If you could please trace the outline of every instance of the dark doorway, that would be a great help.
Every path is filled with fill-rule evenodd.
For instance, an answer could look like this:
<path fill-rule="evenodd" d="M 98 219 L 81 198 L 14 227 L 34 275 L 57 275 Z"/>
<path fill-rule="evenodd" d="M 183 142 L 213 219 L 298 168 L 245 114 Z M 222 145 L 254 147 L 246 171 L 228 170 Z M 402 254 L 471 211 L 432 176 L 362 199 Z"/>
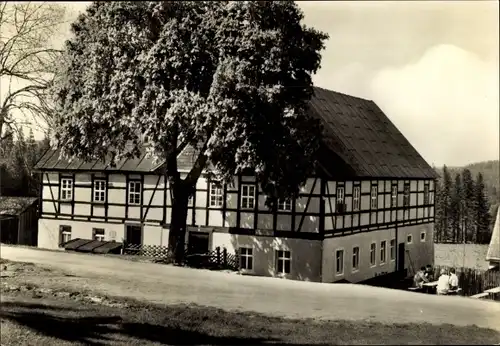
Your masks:
<path fill-rule="evenodd" d="M 397 271 L 399 272 L 403 272 L 405 267 L 405 243 L 400 243 L 398 246 L 398 252 Z"/>
<path fill-rule="evenodd" d="M 7 244 L 18 244 L 18 221 L 17 217 L 9 217 L 0 221 L 0 242 Z"/>
<path fill-rule="evenodd" d="M 201 232 L 189 232 L 188 241 L 188 250 L 189 254 L 203 254 L 208 252 L 209 250 L 209 233 Z"/>
<path fill-rule="evenodd" d="M 126 241 L 128 244 L 141 245 L 142 245 L 142 226 L 138 225 L 126 225 Z"/>

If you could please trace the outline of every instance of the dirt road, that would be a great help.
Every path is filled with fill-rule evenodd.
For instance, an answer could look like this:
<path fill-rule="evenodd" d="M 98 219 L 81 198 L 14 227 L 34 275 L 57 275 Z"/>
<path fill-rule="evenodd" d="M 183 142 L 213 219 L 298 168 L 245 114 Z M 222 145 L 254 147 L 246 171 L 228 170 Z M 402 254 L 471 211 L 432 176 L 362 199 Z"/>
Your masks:
<path fill-rule="evenodd" d="M 34 249 L 13 247 L 1 245 L 0 256 L 8 260 L 30 262 L 69 273 L 74 276 L 40 276 L 29 279 L 39 285 L 63 286 L 75 289 L 91 289 L 103 294 L 114 296 L 133 297 L 157 303 L 169 304 L 174 303 L 192 303 L 232 310 L 244 310 L 288 317 L 303 317 L 356 320 L 361 319 L 386 323 L 397 323 L 426 322 L 434 324 L 475 325 L 500 331 L 500 303 L 476 300 L 460 297 L 446 297 L 348 284 L 323 284 L 247 276 L 176 267 L 157 264 L 135 262 L 103 256 L 44 251 Z"/>

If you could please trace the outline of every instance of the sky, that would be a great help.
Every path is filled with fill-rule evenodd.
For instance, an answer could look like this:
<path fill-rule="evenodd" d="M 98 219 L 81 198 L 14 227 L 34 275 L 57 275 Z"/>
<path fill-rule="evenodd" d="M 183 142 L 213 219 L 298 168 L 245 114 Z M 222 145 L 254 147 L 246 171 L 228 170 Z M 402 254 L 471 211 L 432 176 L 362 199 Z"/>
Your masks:
<path fill-rule="evenodd" d="M 458 166 L 485 160 L 499 159 L 499 6 L 497 1 L 388 1 L 368 2 L 299 1 L 299 5 L 305 14 L 304 23 L 329 34 L 330 38 L 322 55 L 322 66 L 313 79 L 317 86 L 372 100 L 380 107 L 429 164 Z M 88 3 L 62 3 L 69 8 L 69 18 L 76 18 L 77 13 L 84 10 Z M 60 32 L 63 37 L 69 37 L 69 25 Z"/>

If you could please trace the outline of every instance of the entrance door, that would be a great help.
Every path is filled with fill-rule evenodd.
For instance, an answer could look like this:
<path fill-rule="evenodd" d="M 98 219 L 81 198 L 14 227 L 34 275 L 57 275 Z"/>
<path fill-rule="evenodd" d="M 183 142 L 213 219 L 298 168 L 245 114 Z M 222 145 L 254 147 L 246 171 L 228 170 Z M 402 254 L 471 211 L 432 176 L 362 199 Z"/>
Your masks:
<path fill-rule="evenodd" d="M 128 244 L 141 245 L 142 245 L 142 227 L 139 225 L 126 225 L 126 241 Z"/>
<path fill-rule="evenodd" d="M 398 257 L 397 268 L 398 272 L 400 272 L 404 271 L 405 265 L 405 243 L 400 243 L 398 246 Z"/>
<path fill-rule="evenodd" d="M 201 232 L 189 232 L 188 241 L 188 245 L 189 253 L 192 254 L 201 254 L 205 253 L 209 251 L 209 233 Z"/>

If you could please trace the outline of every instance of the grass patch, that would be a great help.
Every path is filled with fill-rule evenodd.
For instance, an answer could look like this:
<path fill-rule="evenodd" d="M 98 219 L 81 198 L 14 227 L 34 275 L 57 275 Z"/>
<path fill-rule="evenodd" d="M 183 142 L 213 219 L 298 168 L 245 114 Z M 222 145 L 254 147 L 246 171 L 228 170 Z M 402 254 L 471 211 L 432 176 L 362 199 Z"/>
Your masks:
<path fill-rule="evenodd" d="M 22 292 L 10 292 L 2 295 L 1 322 L 1 335 L 2 345 L 156 345 L 164 344 L 175 345 L 327 345 L 360 344 L 492 344 L 500 342 L 500 333 L 474 326 L 460 327 L 449 325 L 413 324 L 401 324 L 387 325 L 366 321 L 323 321 L 308 319 L 299 320 L 271 317 L 253 313 L 231 312 L 213 308 L 190 305 L 163 306 L 139 302 L 132 299 L 122 300 L 122 307 L 111 307 L 70 298 L 34 297 Z"/>

